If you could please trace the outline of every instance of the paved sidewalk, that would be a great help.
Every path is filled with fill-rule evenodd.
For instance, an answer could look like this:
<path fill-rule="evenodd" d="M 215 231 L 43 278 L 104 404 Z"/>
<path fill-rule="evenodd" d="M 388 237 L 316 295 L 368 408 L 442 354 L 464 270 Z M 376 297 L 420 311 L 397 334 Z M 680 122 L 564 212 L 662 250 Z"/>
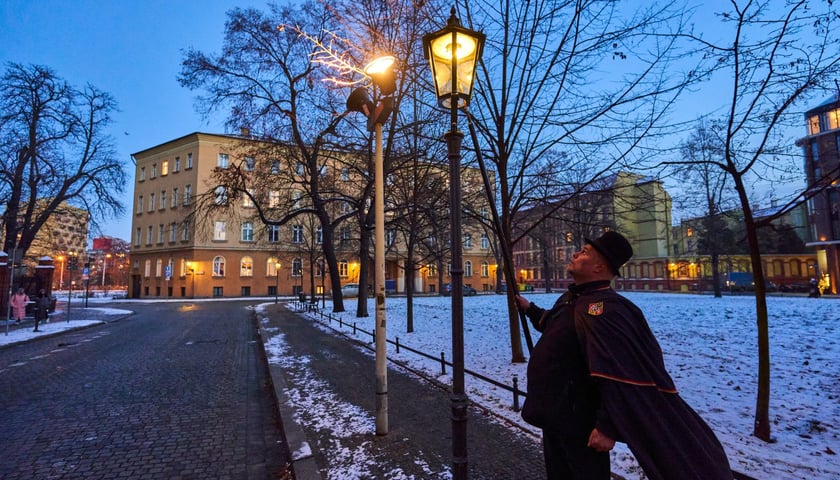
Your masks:
<path fill-rule="evenodd" d="M 391 364 L 388 373 L 389 434 L 376 437 L 372 421 L 368 431 L 348 433 L 340 424 L 347 422 L 346 404 L 355 407 L 359 417 L 370 418 L 375 416 L 375 359 L 346 338 L 325 332 L 313 325 L 313 319 L 288 310 L 284 305 L 268 306 L 260 324 L 261 334 L 265 345 L 287 439 L 296 460 L 294 466 L 297 480 L 313 480 L 325 478 L 348 479 L 386 479 L 401 478 L 434 479 L 451 478 L 452 455 L 450 404 L 447 392 Z M 545 477 L 541 444 L 532 435 L 515 433 L 478 408 L 470 406 L 468 422 L 468 462 L 470 479 L 541 479 Z M 305 411 L 294 399 L 313 394 L 312 379 L 316 379 L 342 407 L 342 411 Z M 271 350 L 280 341 L 285 349 L 282 359 L 272 358 Z"/>

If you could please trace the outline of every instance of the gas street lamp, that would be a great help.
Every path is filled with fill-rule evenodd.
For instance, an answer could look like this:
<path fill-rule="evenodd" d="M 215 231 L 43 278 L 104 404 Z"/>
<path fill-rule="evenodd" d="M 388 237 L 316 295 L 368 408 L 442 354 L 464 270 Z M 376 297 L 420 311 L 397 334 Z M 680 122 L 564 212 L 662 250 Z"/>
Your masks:
<path fill-rule="evenodd" d="M 278 302 L 279 288 L 279 274 L 281 267 L 281 263 L 279 262 L 275 262 L 274 267 L 275 265 L 275 275 L 276 279 L 275 290 L 275 302 L 273 303 L 277 304 Z"/>
<path fill-rule="evenodd" d="M 397 90 L 394 70 L 395 58 L 391 56 L 383 56 L 370 62 L 364 70 L 378 89 L 382 98 L 375 107 L 369 98 L 365 87 L 356 88 L 347 99 L 347 110 L 364 113 L 368 117 L 367 130 L 375 132 L 375 166 L 374 178 L 375 188 L 374 201 L 375 223 L 375 273 L 374 278 L 376 297 L 375 367 L 376 373 L 376 435 L 388 434 L 387 359 L 387 350 L 385 302 L 384 181 L 384 166 L 382 134 L 382 125 L 393 110 L 393 93 Z"/>
<path fill-rule="evenodd" d="M 462 27 L 453 6 L 446 27 L 423 37 L 424 51 L 430 63 L 439 105 L 450 110 L 450 131 L 445 134 L 448 152 L 450 183 L 451 274 L 452 280 L 451 302 L 452 306 L 452 360 L 453 366 L 451 400 L 453 476 L 456 480 L 467 479 L 467 415 L 468 399 L 465 391 L 464 372 L 463 277 L 461 207 L 460 151 L 463 134 L 457 127 L 457 110 L 469 104 L 476 67 L 481 57 L 485 35 Z"/>

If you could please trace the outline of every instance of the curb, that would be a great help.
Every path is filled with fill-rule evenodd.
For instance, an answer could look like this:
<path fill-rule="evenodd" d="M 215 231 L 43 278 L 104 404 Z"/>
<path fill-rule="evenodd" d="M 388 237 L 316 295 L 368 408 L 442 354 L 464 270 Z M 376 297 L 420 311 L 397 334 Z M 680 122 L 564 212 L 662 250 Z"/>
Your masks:
<path fill-rule="evenodd" d="M 283 424 L 283 429 L 291 456 L 292 467 L 296 480 L 325 480 L 318 466 L 310 444 L 302 428 L 294 419 L 294 406 L 286 394 L 287 384 L 282 369 L 277 365 L 270 363 L 265 352 L 265 342 L 269 339 L 258 318 L 257 320 L 257 332 L 262 341 L 263 355 L 268 367 L 277 407 Z"/>

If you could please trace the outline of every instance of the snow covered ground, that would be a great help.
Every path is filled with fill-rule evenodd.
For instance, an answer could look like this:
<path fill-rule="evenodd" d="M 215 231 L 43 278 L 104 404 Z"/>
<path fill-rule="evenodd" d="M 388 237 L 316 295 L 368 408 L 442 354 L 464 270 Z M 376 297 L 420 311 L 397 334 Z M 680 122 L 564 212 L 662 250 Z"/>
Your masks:
<path fill-rule="evenodd" d="M 775 443 L 766 443 L 752 437 L 757 385 L 757 354 L 754 298 L 745 295 L 716 299 L 710 296 L 631 292 L 624 294 L 642 308 L 663 349 L 666 365 L 685 400 L 709 423 L 725 447 L 733 469 L 759 479 L 840 479 L 840 350 L 840 300 L 793 297 L 768 297 L 771 352 L 771 386 L 770 417 Z M 504 296 L 481 295 L 464 299 L 465 347 L 466 368 L 510 385 L 516 375 L 521 389 L 527 391 L 526 364 L 512 364 Z M 406 298 L 387 299 L 387 338 L 436 356 L 443 352 L 451 359 L 450 299 L 445 297 L 422 297 L 414 299 L 414 333 L 406 334 Z M 529 428 L 512 409 L 512 393 L 467 375 L 466 383 L 470 399 L 494 410 L 498 414 Z M 440 375 L 440 364 L 402 349 L 399 355 L 389 343 L 388 357 L 408 362 L 441 381 L 450 383 L 448 376 Z M 629 479 L 644 478 L 626 446 L 619 444 L 613 452 L 613 471 Z M 374 306 L 371 299 L 368 309 L 371 317 L 355 318 L 355 299 L 346 299 L 343 320 L 369 331 L 374 329 Z M 549 307 L 559 294 L 532 294 L 527 296 L 542 307 Z M 358 428 L 370 428 L 369 418 Z M 532 332 L 535 344 L 540 334 Z M 371 339 L 360 333 L 359 339 Z"/>

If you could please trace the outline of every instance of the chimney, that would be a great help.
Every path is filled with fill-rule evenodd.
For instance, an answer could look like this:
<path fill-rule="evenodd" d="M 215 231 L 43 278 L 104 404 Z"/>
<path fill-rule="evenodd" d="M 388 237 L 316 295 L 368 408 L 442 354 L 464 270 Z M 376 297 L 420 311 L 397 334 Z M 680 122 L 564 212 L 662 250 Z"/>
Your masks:
<path fill-rule="evenodd" d="M 244 137 L 249 137 L 251 136 L 250 129 L 247 127 L 241 127 L 240 130 L 240 135 Z"/>

